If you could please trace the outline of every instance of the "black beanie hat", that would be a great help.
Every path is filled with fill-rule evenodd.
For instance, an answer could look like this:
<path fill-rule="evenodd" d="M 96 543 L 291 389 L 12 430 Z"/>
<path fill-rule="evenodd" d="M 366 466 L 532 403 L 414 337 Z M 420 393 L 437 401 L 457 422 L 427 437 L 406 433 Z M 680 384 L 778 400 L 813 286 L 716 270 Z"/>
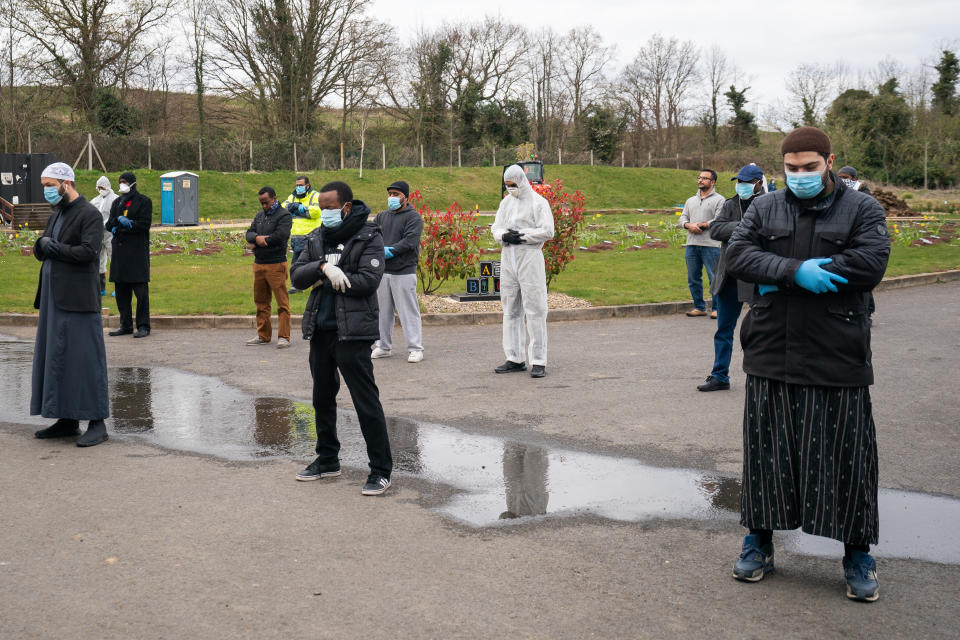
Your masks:
<path fill-rule="evenodd" d="M 405 197 L 409 198 L 409 186 L 407 182 L 403 181 L 396 181 L 387 187 L 387 191 L 394 190 L 400 191 Z"/>
<path fill-rule="evenodd" d="M 133 186 L 136 181 L 136 176 L 131 172 L 124 172 L 119 176 L 118 180 L 122 180 L 126 181 L 129 185 Z"/>
<path fill-rule="evenodd" d="M 851 176 L 852 179 L 856 180 L 858 177 L 858 173 L 856 169 L 850 166 L 845 166 L 839 169 L 838 174 L 843 174 Z"/>
<path fill-rule="evenodd" d="M 783 141 L 781 148 L 781 153 L 785 155 L 789 153 L 794 153 L 810 151 L 828 155 L 831 153 L 831 142 L 826 133 L 815 127 L 804 126 L 796 129 L 786 136 Z"/>

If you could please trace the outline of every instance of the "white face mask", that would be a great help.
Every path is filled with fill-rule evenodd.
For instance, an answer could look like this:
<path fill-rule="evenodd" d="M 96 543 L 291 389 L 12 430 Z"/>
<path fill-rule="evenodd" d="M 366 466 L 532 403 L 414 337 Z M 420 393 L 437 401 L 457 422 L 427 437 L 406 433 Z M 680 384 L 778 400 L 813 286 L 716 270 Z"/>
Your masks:
<path fill-rule="evenodd" d="M 118 191 L 122 194 L 126 194 L 130 192 L 130 185 L 129 185 L 125 183 L 120 183 L 118 189 Z"/>
<path fill-rule="evenodd" d="M 514 197 L 519 197 L 519 187 L 507 187 L 508 194 Z"/>
<path fill-rule="evenodd" d="M 109 192 L 108 191 L 107 189 L 102 187 L 98 187 L 98 190 L 101 195 L 105 195 Z"/>

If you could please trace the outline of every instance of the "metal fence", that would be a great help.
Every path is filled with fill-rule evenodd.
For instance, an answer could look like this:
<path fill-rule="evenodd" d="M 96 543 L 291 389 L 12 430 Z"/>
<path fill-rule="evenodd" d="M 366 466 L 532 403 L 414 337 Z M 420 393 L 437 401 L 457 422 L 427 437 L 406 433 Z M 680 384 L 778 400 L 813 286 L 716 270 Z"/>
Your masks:
<path fill-rule="evenodd" d="M 293 140 L 280 138 L 252 139 L 237 137 L 225 139 L 203 139 L 175 136 L 150 137 L 134 136 L 120 138 L 78 133 L 65 135 L 31 131 L 29 152 L 56 153 L 60 160 L 82 169 L 89 168 L 114 172 L 129 169 L 244 171 L 308 171 L 347 169 L 359 169 L 361 164 L 361 148 L 355 141 L 343 146 L 334 138 Z M 501 166 L 528 159 L 528 147 L 463 147 L 412 145 L 390 139 L 370 139 L 362 150 L 363 169 L 406 167 L 470 167 Z M 652 152 L 624 146 L 605 159 L 591 149 L 537 149 L 537 158 L 547 164 L 674 168 L 696 170 L 706 166 L 721 170 L 734 170 L 750 161 L 763 165 L 768 160 L 757 150 L 685 153 L 656 157 Z"/>

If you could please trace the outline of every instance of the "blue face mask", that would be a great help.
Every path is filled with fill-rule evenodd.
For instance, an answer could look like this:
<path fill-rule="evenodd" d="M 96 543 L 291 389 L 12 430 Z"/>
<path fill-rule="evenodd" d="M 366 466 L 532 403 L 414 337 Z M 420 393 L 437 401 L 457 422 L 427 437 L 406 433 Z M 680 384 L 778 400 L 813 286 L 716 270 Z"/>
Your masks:
<path fill-rule="evenodd" d="M 59 187 L 47 186 L 43 188 L 45 200 L 52 205 L 56 205 L 62 200 L 63 196 L 59 192 Z"/>
<path fill-rule="evenodd" d="M 786 175 L 786 185 L 799 199 L 808 199 L 813 197 L 820 193 L 824 188 L 823 178 L 821 172 L 800 172 L 792 173 L 788 172 Z"/>
<path fill-rule="evenodd" d="M 308 188 L 304 185 L 298 185 L 296 186 L 295 187 L 295 193 L 299 196 L 301 196 L 305 194 Z"/>
<path fill-rule="evenodd" d="M 401 205 L 401 198 L 390 196 L 387 201 L 389 209 L 395 211 L 399 209 Z"/>
<path fill-rule="evenodd" d="M 745 200 L 753 197 L 755 189 L 755 185 L 751 183 L 738 182 L 735 187 L 737 193 L 740 198 Z"/>
<path fill-rule="evenodd" d="M 321 209 L 321 220 L 322 226 L 333 228 L 339 226 L 342 222 L 342 209 Z"/>

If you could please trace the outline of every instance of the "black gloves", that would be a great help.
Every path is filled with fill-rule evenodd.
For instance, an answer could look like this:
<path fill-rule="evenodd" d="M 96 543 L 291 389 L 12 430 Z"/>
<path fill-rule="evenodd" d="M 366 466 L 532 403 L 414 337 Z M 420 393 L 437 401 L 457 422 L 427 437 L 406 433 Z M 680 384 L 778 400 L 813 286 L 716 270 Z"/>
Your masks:
<path fill-rule="evenodd" d="M 38 247 L 45 257 L 55 257 L 59 255 L 59 244 L 50 237 L 48 236 L 44 236 L 39 239 L 38 243 Z"/>
<path fill-rule="evenodd" d="M 301 203 L 297 202 L 291 202 L 286 204 L 286 208 L 293 218 L 294 217 L 308 218 L 310 217 L 305 208 Z"/>
<path fill-rule="evenodd" d="M 504 243 L 515 244 L 522 244 L 522 235 L 517 231 L 510 228 L 507 232 L 502 235 L 502 240 Z"/>

